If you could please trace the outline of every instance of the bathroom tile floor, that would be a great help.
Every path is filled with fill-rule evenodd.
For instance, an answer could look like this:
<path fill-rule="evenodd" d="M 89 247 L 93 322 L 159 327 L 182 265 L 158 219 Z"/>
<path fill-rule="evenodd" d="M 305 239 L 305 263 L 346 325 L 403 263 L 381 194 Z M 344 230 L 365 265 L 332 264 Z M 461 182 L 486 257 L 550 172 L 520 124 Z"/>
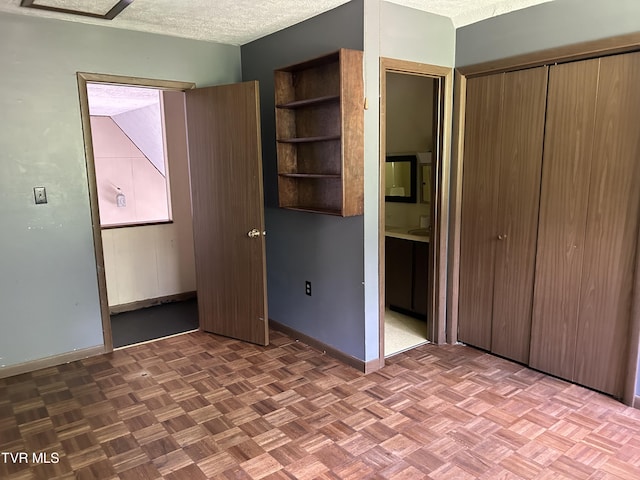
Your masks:
<path fill-rule="evenodd" d="M 385 314 L 385 328 L 384 332 L 385 340 L 384 346 L 385 356 L 390 356 L 425 343 L 427 342 L 427 325 L 425 320 L 418 319 L 396 312 L 392 310 L 386 309 Z"/>

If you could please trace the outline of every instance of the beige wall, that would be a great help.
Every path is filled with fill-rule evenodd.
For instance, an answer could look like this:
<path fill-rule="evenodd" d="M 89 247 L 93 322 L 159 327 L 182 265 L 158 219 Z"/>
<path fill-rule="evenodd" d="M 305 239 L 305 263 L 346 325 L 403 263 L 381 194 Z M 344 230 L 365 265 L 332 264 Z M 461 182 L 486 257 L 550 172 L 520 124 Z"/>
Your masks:
<path fill-rule="evenodd" d="M 109 305 L 114 306 L 196 290 L 189 177 L 183 102 L 181 92 L 165 93 L 164 97 L 168 169 L 170 178 L 170 186 L 172 205 L 173 223 L 108 229 L 102 231 L 103 248 Z"/>
<path fill-rule="evenodd" d="M 433 144 L 433 96 L 434 82 L 432 78 L 406 74 L 388 73 L 387 77 L 386 106 L 386 151 L 390 154 L 427 152 L 432 150 Z M 385 222 L 386 226 L 409 227 L 417 227 L 420 223 L 420 216 L 430 216 L 430 204 L 421 202 L 421 165 L 417 164 L 417 180 L 416 181 L 417 203 L 405 203 L 385 202 Z"/>
<path fill-rule="evenodd" d="M 432 78 L 414 75 L 390 73 L 386 77 L 387 82 L 386 139 L 386 147 L 387 153 L 411 153 L 431 151 L 433 143 L 432 133 L 433 127 L 433 94 L 434 82 Z"/>

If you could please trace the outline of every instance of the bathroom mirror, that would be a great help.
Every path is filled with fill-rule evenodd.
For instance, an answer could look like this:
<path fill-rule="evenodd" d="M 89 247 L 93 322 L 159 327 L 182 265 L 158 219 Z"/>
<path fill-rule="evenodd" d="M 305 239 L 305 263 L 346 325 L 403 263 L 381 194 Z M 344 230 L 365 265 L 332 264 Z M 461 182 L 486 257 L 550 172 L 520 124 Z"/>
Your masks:
<path fill-rule="evenodd" d="M 385 201 L 390 202 L 416 203 L 416 176 L 417 160 L 415 155 L 386 155 L 385 176 Z"/>

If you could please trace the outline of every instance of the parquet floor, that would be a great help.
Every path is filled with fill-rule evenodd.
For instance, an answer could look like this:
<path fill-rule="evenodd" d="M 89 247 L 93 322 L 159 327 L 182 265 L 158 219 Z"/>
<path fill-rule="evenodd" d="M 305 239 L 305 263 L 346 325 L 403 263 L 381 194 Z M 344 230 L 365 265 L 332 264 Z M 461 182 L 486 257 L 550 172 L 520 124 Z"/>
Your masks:
<path fill-rule="evenodd" d="M 264 348 L 197 332 L 134 347 L 101 356 L 0 381 L 0 479 L 42 479 L 65 478 L 92 479 L 376 479 L 599 480 L 640 479 L 640 413 L 609 398 L 467 347 L 426 345 L 391 358 L 384 369 L 367 376 L 277 332 L 272 332 L 272 345 Z M 13 463 L 5 457 L 25 451 L 30 461 Z M 58 463 L 41 463 L 57 456 Z"/>

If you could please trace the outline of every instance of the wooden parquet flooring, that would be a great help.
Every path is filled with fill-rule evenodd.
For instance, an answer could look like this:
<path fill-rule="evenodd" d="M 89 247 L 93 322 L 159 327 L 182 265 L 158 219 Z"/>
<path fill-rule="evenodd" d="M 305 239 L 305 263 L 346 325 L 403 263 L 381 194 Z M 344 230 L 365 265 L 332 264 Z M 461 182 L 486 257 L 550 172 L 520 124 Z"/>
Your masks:
<path fill-rule="evenodd" d="M 605 396 L 464 346 L 426 345 L 388 359 L 386 368 L 370 375 L 363 374 L 277 332 L 272 332 L 272 344 L 265 348 L 202 333 L 187 334 L 48 369 L 0 380 L 0 479 L 209 479 L 357 479 L 508 480 L 531 479 L 603 480 L 640 479 L 640 412 Z M 6 453 L 27 452 L 29 462 L 10 462 Z M 33 453 L 60 457 L 57 463 L 34 462 Z"/>

